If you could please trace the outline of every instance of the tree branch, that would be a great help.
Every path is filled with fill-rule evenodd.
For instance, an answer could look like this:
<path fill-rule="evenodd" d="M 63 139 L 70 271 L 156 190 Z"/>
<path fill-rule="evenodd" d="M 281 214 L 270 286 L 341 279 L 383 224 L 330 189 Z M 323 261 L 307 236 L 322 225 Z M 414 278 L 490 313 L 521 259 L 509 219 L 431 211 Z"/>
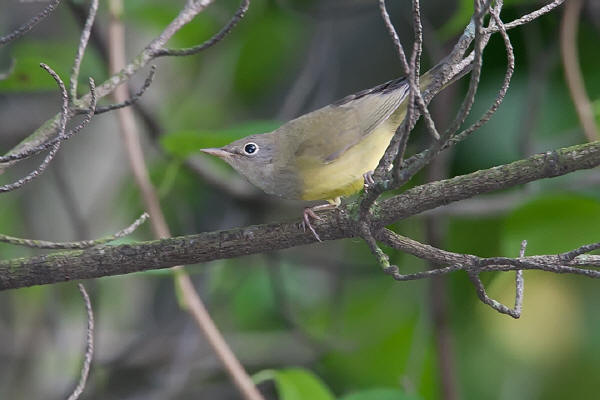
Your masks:
<path fill-rule="evenodd" d="M 579 18 L 583 5 L 583 0 L 571 0 L 566 4 L 561 24 L 560 37 L 560 44 L 562 60 L 566 81 L 571 95 L 580 124 L 588 141 L 600 140 L 600 133 L 596 124 L 593 107 L 586 90 L 584 81 L 579 63 L 579 56 L 577 36 L 579 23 Z"/>
<path fill-rule="evenodd" d="M 261 225 L 139 243 L 131 245 L 106 246 L 80 251 L 64 252 L 42 256 L 0 261 L 0 289 L 6 289 L 53 283 L 77 279 L 87 279 L 203 262 L 289 248 L 312 243 L 317 240 L 308 232 L 303 232 L 298 222 L 288 222 Z M 536 180 L 563 175 L 578 170 L 592 168 L 600 165 L 600 142 L 593 142 L 535 155 L 523 160 L 457 177 L 418 186 L 375 205 L 373 215 L 373 232 L 400 219 L 406 218 L 434 208 L 496 190 L 504 189 Z M 353 203 L 339 210 L 321 214 L 321 219 L 314 222 L 323 240 L 334 240 L 358 236 L 355 227 L 357 204 Z M 591 264 L 600 266 L 600 256 L 579 255 L 576 251 L 563 258 L 564 264 L 574 269 L 562 272 L 576 273 L 581 270 L 575 267 Z M 523 259 L 556 261 L 555 255 L 545 259 L 536 256 Z M 436 253 L 426 258 L 438 262 L 449 260 L 434 258 L 443 253 Z M 445 270 L 433 270 L 433 274 L 451 272 L 452 268 Z M 528 269 L 528 265 L 520 265 L 512 269 Z M 540 269 L 539 264 L 535 264 L 536 269 Z"/>
<path fill-rule="evenodd" d="M 89 39 L 93 24 L 95 20 L 96 14 L 98 7 L 98 0 L 91 0 L 87 18 L 81 33 L 79 43 L 71 72 L 70 81 L 70 89 L 69 94 L 71 101 L 75 101 L 77 98 L 77 90 L 80 67 Z"/>
<path fill-rule="evenodd" d="M 148 217 L 148 213 L 144 213 L 129 226 L 109 236 L 93 240 L 87 240 L 71 242 L 53 242 L 42 240 L 36 240 L 19 238 L 6 235 L 0 233 L 0 242 L 8 243 L 15 245 L 41 249 L 83 249 L 102 245 L 123 237 L 127 236 L 134 232 L 137 228 L 145 222 Z"/>
<path fill-rule="evenodd" d="M 216 326 L 194 286 L 190 277 L 182 266 L 173 266 L 175 282 L 181 293 L 184 308 L 190 313 L 226 371 L 244 399 L 249 400 L 265 400 L 262 396 Z M 157 193 L 150 179 L 143 153 L 139 131 L 131 108 L 119 108 L 116 113 L 121 134 L 136 183 L 142 195 L 143 202 L 151 217 L 151 226 L 156 238 L 165 238 L 171 236 L 170 230 L 161 208 Z M 109 26 L 109 65 L 112 72 L 117 71 L 125 65 L 125 27 L 121 19 L 123 4 L 122 0 L 110 0 L 109 6 L 111 17 L 111 22 Z M 249 0 L 243 0 L 242 11 L 237 13 L 235 18 L 214 38 L 209 41 L 212 45 L 221 40 L 243 16 L 249 4 Z M 117 103 L 125 103 L 127 96 L 127 88 L 123 85 L 115 89 L 114 97 Z M 207 47 L 200 46 L 192 51 L 198 52 Z M 168 53 L 164 55 L 174 55 Z"/>
<path fill-rule="evenodd" d="M 399 219 L 404 218 L 457 201 L 466 199 L 477 195 L 491 192 L 542 179 L 564 175 L 577 170 L 594 168 L 600 164 L 600 142 L 592 142 L 537 154 L 522 160 L 456 177 L 415 187 L 406 191 L 401 195 L 382 201 L 379 206 L 378 217 L 373 219 L 381 226 L 388 225 Z"/>
<path fill-rule="evenodd" d="M 94 317 L 91 302 L 88 294 L 84 286 L 80 283 L 77 285 L 84 301 L 87 317 L 86 342 L 86 349 L 78 383 L 74 390 L 70 395 L 67 400 L 77 400 L 83 392 L 85 388 L 89 374 L 92 359 L 94 351 Z"/>
<path fill-rule="evenodd" d="M 0 37 L 0 47 L 22 36 L 28 32 L 32 29 L 41 21 L 54 11 L 59 4 L 61 0 L 52 0 L 40 13 L 33 17 L 26 23 L 21 26 L 9 34 L 4 36 Z"/>
<path fill-rule="evenodd" d="M 158 56 L 160 51 L 164 50 L 165 46 L 172 36 L 184 26 L 191 21 L 208 6 L 214 2 L 214 0 L 188 0 L 184 7 L 174 20 L 167 26 L 159 36 L 154 39 L 128 64 L 117 73 L 110 77 L 97 87 L 96 96 L 100 99 L 112 93 L 118 86 L 127 81 L 137 72 L 146 66 L 154 59 Z M 58 115 L 47 121 L 39 128 L 11 150 L 7 154 L 0 162 L 4 163 L 0 168 L 5 168 L 10 164 L 7 159 L 16 154 L 30 151 L 44 145 L 52 139 L 56 134 L 58 126 L 59 117 Z M 87 93 L 76 101 L 78 108 L 88 108 L 92 98 L 91 93 Z"/>

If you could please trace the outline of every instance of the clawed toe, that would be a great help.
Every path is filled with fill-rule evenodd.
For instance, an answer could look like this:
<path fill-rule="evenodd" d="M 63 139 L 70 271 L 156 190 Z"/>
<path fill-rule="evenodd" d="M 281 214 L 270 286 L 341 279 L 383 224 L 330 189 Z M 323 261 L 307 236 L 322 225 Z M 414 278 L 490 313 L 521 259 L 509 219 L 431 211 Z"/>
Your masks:
<path fill-rule="evenodd" d="M 363 174 L 364 182 L 364 186 L 365 190 L 366 190 L 375 184 L 374 178 L 373 177 L 374 171 L 369 171 Z"/>
<path fill-rule="evenodd" d="M 308 228 L 316 239 L 320 242 L 321 242 L 321 240 L 319 236 L 313 227 L 310 221 L 311 218 L 315 220 L 321 220 L 321 218 L 310 208 L 305 208 L 304 211 L 303 216 L 302 227 L 304 232 L 306 232 L 306 228 L 309 227 Z"/>

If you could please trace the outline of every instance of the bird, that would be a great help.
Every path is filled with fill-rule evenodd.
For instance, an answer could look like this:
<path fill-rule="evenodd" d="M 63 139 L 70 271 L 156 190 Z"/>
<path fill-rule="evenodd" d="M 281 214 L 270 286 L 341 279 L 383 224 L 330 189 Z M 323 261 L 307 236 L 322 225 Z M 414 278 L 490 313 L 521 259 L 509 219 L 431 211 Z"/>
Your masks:
<path fill-rule="evenodd" d="M 337 208 L 341 203 L 341 198 L 359 192 L 367 182 L 372 182 L 371 174 L 378 164 L 398 127 L 405 117 L 409 92 L 409 82 L 404 76 L 345 97 L 333 103 L 289 121 L 271 132 L 250 135 L 219 148 L 205 148 L 200 151 L 220 158 L 255 185 L 268 194 L 288 199 L 305 200 L 324 200 L 328 203 L 305 208 L 303 216 L 303 226 L 309 228 L 317 240 L 322 240 L 310 223 L 310 219 L 320 219 L 315 212 Z M 422 89 L 431 82 L 432 69 L 420 78 L 420 85 Z"/>

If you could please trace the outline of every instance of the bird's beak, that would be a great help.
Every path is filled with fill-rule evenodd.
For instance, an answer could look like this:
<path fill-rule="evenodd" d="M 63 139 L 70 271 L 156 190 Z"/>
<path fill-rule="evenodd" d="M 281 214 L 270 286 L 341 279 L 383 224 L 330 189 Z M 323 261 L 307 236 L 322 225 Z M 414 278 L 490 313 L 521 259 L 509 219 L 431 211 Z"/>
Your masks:
<path fill-rule="evenodd" d="M 230 154 L 230 153 L 220 148 L 204 148 L 206 149 L 201 149 L 199 150 L 203 152 L 220 158 L 225 158 L 231 155 Z"/>

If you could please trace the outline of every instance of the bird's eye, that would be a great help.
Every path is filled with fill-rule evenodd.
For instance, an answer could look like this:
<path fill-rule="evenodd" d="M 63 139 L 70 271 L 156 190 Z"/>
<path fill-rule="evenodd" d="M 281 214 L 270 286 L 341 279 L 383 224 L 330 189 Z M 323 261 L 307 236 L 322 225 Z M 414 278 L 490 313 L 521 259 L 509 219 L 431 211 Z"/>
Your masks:
<path fill-rule="evenodd" d="M 249 155 L 251 155 L 257 152 L 259 148 L 257 144 L 253 143 L 247 143 L 244 147 L 244 152 Z"/>

